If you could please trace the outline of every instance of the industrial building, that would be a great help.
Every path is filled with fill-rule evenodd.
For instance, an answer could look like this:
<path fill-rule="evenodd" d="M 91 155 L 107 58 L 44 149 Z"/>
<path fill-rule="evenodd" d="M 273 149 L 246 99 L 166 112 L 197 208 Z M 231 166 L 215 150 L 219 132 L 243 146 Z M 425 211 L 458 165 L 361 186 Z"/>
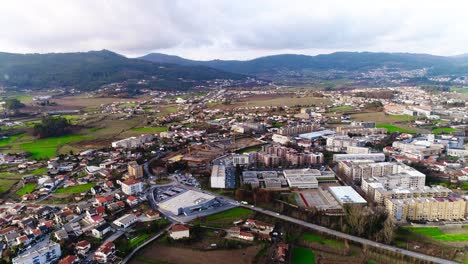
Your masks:
<path fill-rule="evenodd" d="M 199 211 L 207 209 L 212 206 L 217 205 L 220 203 L 215 196 L 192 190 L 188 190 L 178 195 L 176 195 L 158 204 L 161 209 L 168 211 L 175 215 L 190 215 Z"/>
<path fill-rule="evenodd" d="M 288 184 L 286 180 L 282 174 L 275 171 L 244 171 L 242 174 L 242 185 L 250 185 L 254 188 L 276 189 L 283 188 L 287 188 Z"/>
<path fill-rule="evenodd" d="M 360 195 L 350 186 L 332 186 L 328 188 L 330 192 L 337 201 L 342 205 L 349 204 L 353 204 L 366 205 L 367 201 Z"/>
<path fill-rule="evenodd" d="M 291 170 L 284 170 L 283 173 L 286 180 L 291 188 L 297 188 L 301 189 L 310 188 L 318 188 L 318 183 L 321 182 L 335 181 L 335 174 L 331 171 L 322 171 L 315 169 L 295 169 Z"/>
<path fill-rule="evenodd" d="M 223 165 L 213 165 L 210 180 L 210 184 L 211 188 L 219 188 L 223 189 L 226 188 L 226 167 Z"/>
<path fill-rule="evenodd" d="M 139 220 L 138 219 L 134 214 L 127 214 L 123 216 L 114 221 L 113 222 L 114 225 L 119 227 L 122 228 L 127 228 Z"/>

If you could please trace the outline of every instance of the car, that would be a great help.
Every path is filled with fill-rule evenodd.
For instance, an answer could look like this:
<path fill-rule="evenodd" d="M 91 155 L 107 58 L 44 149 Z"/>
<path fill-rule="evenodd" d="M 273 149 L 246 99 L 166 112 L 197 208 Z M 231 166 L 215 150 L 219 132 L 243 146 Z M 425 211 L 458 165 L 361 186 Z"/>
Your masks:
<path fill-rule="evenodd" d="M 275 214 L 278 216 L 281 214 L 277 213 Z"/>

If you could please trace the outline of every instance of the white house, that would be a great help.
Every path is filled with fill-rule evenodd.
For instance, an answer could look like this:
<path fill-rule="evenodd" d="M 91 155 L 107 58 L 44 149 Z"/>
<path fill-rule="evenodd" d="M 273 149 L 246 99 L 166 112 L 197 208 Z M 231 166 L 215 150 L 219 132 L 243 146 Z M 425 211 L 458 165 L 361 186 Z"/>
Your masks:
<path fill-rule="evenodd" d="M 130 180 L 123 181 L 121 185 L 122 191 L 123 192 L 127 195 L 134 195 L 143 191 L 143 183 L 138 180 L 132 179 L 128 179 Z"/>
<path fill-rule="evenodd" d="M 173 226 L 172 225 L 171 231 L 170 229 L 169 235 L 172 239 L 176 240 L 184 238 L 188 238 L 190 235 L 189 229 L 188 227 L 184 225 L 177 224 Z"/>

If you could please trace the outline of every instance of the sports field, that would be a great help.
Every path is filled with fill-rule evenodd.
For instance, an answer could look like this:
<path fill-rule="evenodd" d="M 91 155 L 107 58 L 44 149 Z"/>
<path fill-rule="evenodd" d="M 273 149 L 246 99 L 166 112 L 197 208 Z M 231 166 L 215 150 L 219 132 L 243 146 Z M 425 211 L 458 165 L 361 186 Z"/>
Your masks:
<path fill-rule="evenodd" d="M 386 128 L 388 132 L 388 133 L 392 133 L 397 132 L 401 133 L 416 134 L 416 131 L 400 127 L 395 126 L 390 124 L 376 124 L 376 127 L 379 128 Z"/>
<path fill-rule="evenodd" d="M 24 150 L 30 152 L 35 159 L 48 159 L 57 155 L 56 151 L 59 146 L 62 145 L 74 142 L 83 141 L 91 138 L 89 136 L 79 135 L 64 135 L 66 136 L 46 138 L 36 140 L 27 143 L 23 143 L 19 146 Z"/>
<path fill-rule="evenodd" d="M 436 240 L 447 242 L 468 242 L 468 233 L 458 233 L 454 234 L 444 233 L 443 231 L 436 227 L 412 227 L 410 228 L 404 228 L 407 230 L 411 232 L 426 236 L 432 238 Z"/>
<path fill-rule="evenodd" d="M 151 236 L 147 233 L 144 233 L 132 238 L 128 241 L 128 243 L 130 248 L 136 248 L 138 246 L 150 237 Z"/>
<path fill-rule="evenodd" d="M 70 187 L 66 188 L 60 188 L 55 191 L 55 193 L 60 194 L 73 194 L 86 192 L 96 185 L 96 183 L 86 183 L 88 184 L 84 184 Z"/>
<path fill-rule="evenodd" d="M 296 247 L 293 249 L 292 256 L 292 264 L 311 264 L 315 263 L 315 255 L 310 249 L 302 247 Z"/>

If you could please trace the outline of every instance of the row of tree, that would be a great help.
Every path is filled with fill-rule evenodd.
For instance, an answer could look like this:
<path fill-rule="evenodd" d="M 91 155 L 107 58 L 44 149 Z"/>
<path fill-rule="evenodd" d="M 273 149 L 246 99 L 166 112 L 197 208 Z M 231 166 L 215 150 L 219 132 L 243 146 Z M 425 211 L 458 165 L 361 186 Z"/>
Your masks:
<path fill-rule="evenodd" d="M 33 131 L 33 135 L 41 138 L 61 136 L 70 133 L 72 126 L 70 122 L 66 118 L 62 117 L 56 117 L 48 116 L 42 118 L 41 123 L 35 124 Z"/>

